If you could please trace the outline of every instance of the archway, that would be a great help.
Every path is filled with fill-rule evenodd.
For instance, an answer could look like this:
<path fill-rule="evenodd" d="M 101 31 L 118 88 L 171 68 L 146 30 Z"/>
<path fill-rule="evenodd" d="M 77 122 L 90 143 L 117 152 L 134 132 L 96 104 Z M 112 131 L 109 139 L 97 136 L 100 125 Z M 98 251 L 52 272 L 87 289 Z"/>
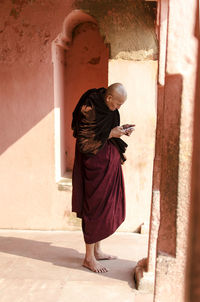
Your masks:
<path fill-rule="evenodd" d="M 73 163 L 75 141 L 72 137 L 71 125 L 72 113 L 76 104 L 82 93 L 88 89 L 103 86 L 107 86 L 108 78 L 108 63 L 109 49 L 104 43 L 103 39 L 100 35 L 96 21 L 94 18 L 80 10 L 73 10 L 65 19 L 63 25 L 63 30 L 53 42 L 52 47 L 54 71 L 54 93 L 55 115 L 55 173 L 56 183 L 60 180 L 62 176 L 67 175 L 66 172 L 71 171 Z"/>

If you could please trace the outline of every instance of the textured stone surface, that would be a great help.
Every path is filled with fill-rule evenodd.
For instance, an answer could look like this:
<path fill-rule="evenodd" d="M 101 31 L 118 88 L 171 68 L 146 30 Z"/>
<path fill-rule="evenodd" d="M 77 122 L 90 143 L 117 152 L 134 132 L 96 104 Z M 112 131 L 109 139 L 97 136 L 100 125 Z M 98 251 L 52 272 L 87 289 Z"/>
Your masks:
<path fill-rule="evenodd" d="M 6 1 L 2 0 L 0 4 L 1 9 L 0 32 L 0 42 L 1 46 L 0 51 L 0 62 L 3 62 L 7 64 L 12 64 L 17 61 L 33 67 L 34 65 L 39 63 L 46 64 L 51 60 L 51 53 L 49 50 L 51 47 L 51 42 L 58 32 L 62 25 L 63 20 L 73 1 L 59 1 L 37 0 Z M 12 40 L 8 38 L 12 36 Z"/>
<path fill-rule="evenodd" d="M 154 286 L 155 276 L 154 272 L 147 271 L 147 258 L 145 258 L 139 261 L 134 269 L 134 278 L 137 290 L 140 292 L 145 292 L 150 294 L 154 294 Z"/>
<path fill-rule="evenodd" d="M 150 272 L 145 272 L 144 271 L 143 276 L 140 280 L 138 290 L 141 292 L 150 293 L 148 294 L 153 294 L 154 292 L 154 274 Z"/>
<path fill-rule="evenodd" d="M 156 257 L 157 255 L 157 246 L 158 232 L 160 224 L 160 191 L 156 190 L 153 190 L 152 195 L 151 215 L 150 224 L 149 242 L 148 247 L 148 258 L 147 271 L 153 274 L 154 279 L 155 277 Z"/>
<path fill-rule="evenodd" d="M 199 156 L 200 152 L 200 137 L 199 133 L 200 117 L 200 58 L 200 44 L 199 21 L 199 17 L 197 13 L 196 24 L 196 36 L 199 40 L 198 63 L 197 71 L 196 90 L 195 112 L 194 115 L 194 137 L 193 135 L 194 143 L 193 156 L 192 179 L 192 194 L 191 198 L 190 221 L 190 230 L 188 240 L 188 262 L 187 285 L 187 292 L 186 301 L 195 302 L 200 300 L 200 244 L 199 237 L 200 239 L 200 160 Z"/>
<path fill-rule="evenodd" d="M 176 252 L 176 216 L 178 192 L 178 180 L 179 158 L 179 147 L 180 125 L 181 104 L 182 92 L 182 75 L 165 75 L 165 97 L 163 117 L 163 126 L 162 149 L 162 158 L 161 156 L 162 164 L 161 173 L 160 196 L 160 224 L 158 242 L 158 250 L 175 256 Z"/>
<path fill-rule="evenodd" d="M 157 59 L 158 50 L 157 45 L 157 41 L 155 31 L 155 13 L 156 3 L 145 3 L 144 1 L 136 0 L 135 1 L 129 0 L 118 1 L 112 0 L 83 0 L 76 0 L 74 7 L 83 9 L 97 19 L 102 35 L 105 36 L 105 41 L 111 45 L 111 51 L 110 55 L 113 60 L 119 58 L 123 59 L 134 60 Z"/>

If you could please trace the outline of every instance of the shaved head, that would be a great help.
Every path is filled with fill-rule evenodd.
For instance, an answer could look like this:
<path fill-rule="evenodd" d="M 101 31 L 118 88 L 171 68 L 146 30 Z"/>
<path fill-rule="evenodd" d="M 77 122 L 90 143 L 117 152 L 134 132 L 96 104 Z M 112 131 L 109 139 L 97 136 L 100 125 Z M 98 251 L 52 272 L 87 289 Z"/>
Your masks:
<path fill-rule="evenodd" d="M 124 87 L 121 83 L 115 83 L 111 85 L 107 88 L 106 95 L 109 96 L 107 95 L 112 95 L 112 96 L 117 94 L 122 96 L 126 98 L 127 98 L 127 93 Z"/>
<path fill-rule="evenodd" d="M 106 103 L 110 110 L 114 111 L 115 110 L 120 108 L 122 104 L 126 101 L 127 97 L 127 93 L 125 88 L 124 87 L 121 83 L 115 83 L 111 85 L 110 85 L 107 89 L 106 93 L 105 98 Z"/>

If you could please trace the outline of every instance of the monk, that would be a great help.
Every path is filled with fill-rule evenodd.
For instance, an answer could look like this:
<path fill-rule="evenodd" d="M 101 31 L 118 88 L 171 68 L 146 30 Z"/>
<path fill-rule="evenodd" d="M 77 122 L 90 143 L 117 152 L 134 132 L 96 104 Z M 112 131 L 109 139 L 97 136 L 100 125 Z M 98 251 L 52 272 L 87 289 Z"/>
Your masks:
<path fill-rule="evenodd" d="M 72 181 L 73 185 L 72 198 L 72 211 L 77 213 L 77 217 L 82 218 L 82 227 L 86 248 L 86 252 L 83 266 L 94 272 L 101 273 L 108 272 L 107 268 L 98 261 L 103 260 L 115 259 L 116 257 L 109 255 L 103 253 L 100 246 L 100 241 L 114 233 L 125 219 L 125 200 L 124 183 L 121 165 L 126 159 L 124 155 L 127 145 L 120 137 L 124 135 L 130 135 L 133 130 L 128 124 L 120 127 L 120 118 L 118 110 L 124 103 L 128 97 L 124 86 L 120 83 L 114 83 L 107 88 L 91 89 L 82 95 L 73 113 L 72 128 L 74 137 L 76 138 L 76 147 Z"/>

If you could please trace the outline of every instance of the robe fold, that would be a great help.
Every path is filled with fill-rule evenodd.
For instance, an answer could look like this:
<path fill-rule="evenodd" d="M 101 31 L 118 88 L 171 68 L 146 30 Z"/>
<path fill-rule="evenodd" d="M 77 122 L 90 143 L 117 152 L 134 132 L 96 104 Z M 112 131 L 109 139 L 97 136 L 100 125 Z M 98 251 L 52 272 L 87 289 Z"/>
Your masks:
<path fill-rule="evenodd" d="M 115 231 L 125 219 L 125 198 L 123 174 L 121 164 L 125 159 L 123 154 L 127 146 L 123 140 L 119 139 L 108 139 L 110 131 L 120 123 L 118 110 L 112 111 L 108 108 L 104 100 L 106 88 L 88 90 L 81 98 L 74 111 L 73 116 L 72 127 L 76 141 L 76 147 L 72 181 L 73 186 L 72 197 L 72 211 L 77 213 L 78 217 L 82 218 L 82 226 L 85 242 L 89 244 L 99 241 L 113 234 Z"/>

